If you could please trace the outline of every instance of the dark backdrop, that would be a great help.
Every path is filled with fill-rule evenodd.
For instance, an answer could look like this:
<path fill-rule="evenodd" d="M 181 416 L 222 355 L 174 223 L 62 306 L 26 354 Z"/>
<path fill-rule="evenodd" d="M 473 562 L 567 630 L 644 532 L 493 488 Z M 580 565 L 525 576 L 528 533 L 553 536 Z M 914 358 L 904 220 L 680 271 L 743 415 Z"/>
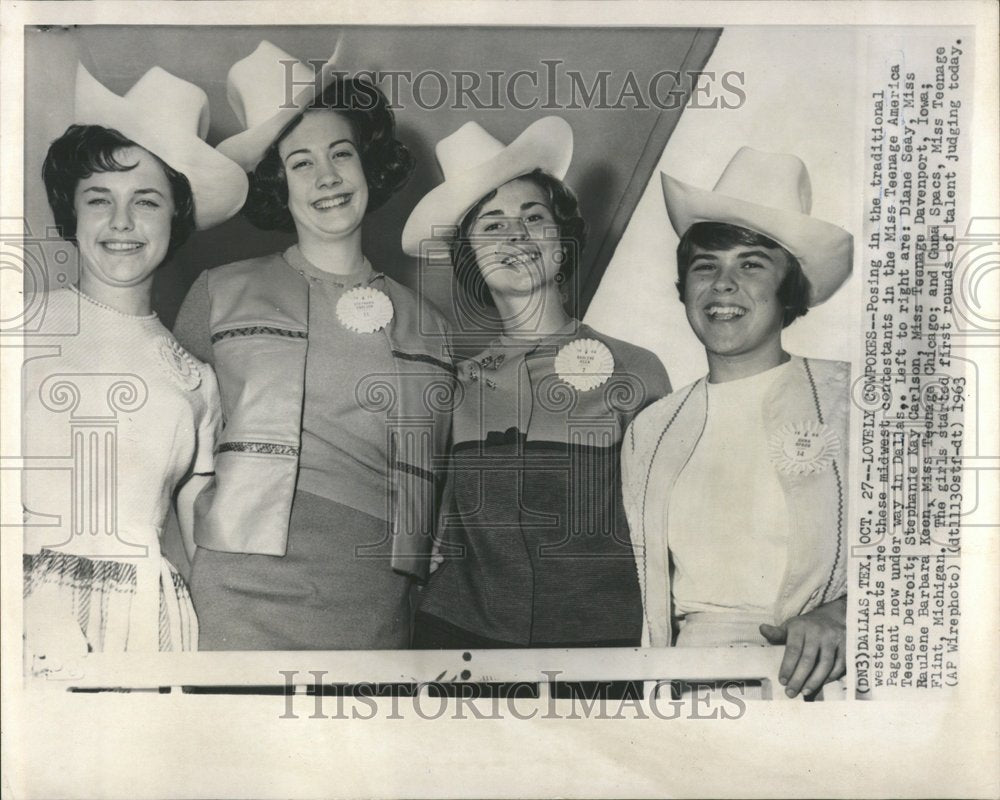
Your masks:
<path fill-rule="evenodd" d="M 718 36 L 719 30 L 679 29 L 419 27 L 86 26 L 29 29 L 26 35 L 25 137 L 26 149 L 26 220 L 32 236 L 43 239 L 52 223 L 39 176 L 47 146 L 70 122 L 76 61 L 80 60 L 105 86 L 122 95 L 150 66 L 157 65 L 206 89 L 213 117 L 208 141 L 213 144 L 238 131 L 238 123 L 226 99 L 225 82 L 228 68 L 265 38 L 302 60 L 328 58 L 339 35 L 343 38 L 340 63 L 346 70 L 409 71 L 413 76 L 430 69 L 446 75 L 447 101 L 435 110 L 442 85 L 433 75 L 423 78 L 416 98 L 410 80 L 399 78 L 397 119 L 401 137 L 416 156 L 417 168 L 409 184 L 365 222 L 365 251 L 375 266 L 407 284 L 422 291 L 452 317 L 450 277 L 446 271 L 418 273 L 415 260 L 402 255 L 399 243 L 403 222 L 418 199 L 441 180 L 433 151 L 434 143 L 473 118 L 502 140 L 510 141 L 534 120 L 553 113 L 565 117 L 575 131 L 575 155 L 566 181 L 577 190 L 591 233 L 572 293 L 578 314 L 584 313 L 681 111 L 683 102 L 668 110 L 659 109 L 649 97 L 650 78 L 664 70 L 688 71 L 702 69 Z M 239 217 L 212 230 L 195 234 L 157 274 L 153 304 L 169 327 L 191 282 L 203 269 L 283 248 L 293 239 L 287 235 L 259 232 Z M 475 109 L 468 96 L 457 109 L 456 71 L 475 73 L 483 82 L 476 96 L 499 109 Z M 566 108 L 572 98 L 571 70 L 578 73 L 586 89 L 601 85 L 600 71 L 609 71 L 604 109 L 597 94 L 588 104 L 578 90 L 576 108 Z M 503 89 L 519 69 L 538 75 L 537 89 L 528 76 L 516 79 L 517 100 L 537 106 L 527 110 L 515 109 Z M 48 257 L 49 283 L 53 283 L 53 269 L 72 281 L 72 265 L 58 265 Z M 500 97 L 491 94 L 488 70 L 502 73 Z M 622 97 L 619 108 L 611 108 L 628 89 L 630 72 L 640 95 Z M 665 77 L 658 84 L 661 102 L 675 85 Z"/>

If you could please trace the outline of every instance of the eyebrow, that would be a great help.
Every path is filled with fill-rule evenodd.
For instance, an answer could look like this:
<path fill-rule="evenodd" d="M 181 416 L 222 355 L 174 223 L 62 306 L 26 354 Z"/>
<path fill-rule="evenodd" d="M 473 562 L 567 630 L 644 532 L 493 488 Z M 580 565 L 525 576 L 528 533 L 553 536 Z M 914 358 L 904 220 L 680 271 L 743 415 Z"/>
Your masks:
<path fill-rule="evenodd" d="M 740 251 L 739 255 L 742 257 L 759 257 L 773 262 L 775 260 L 770 253 L 762 249 L 755 249 L 753 250 Z"/>
<path fill-rule="evenodd" d="M 91 186 L 84 189 L 84 193 L 89 192 L 95 192 L 103 194 L 111 194 L 111 190 L 109 188 L 98 186 Z M 164 197 L 163 193 L 157 189 L 151 187 L 138 189 L 133 194 L 155 194 Z"/>
<path fill-rule="evenodd" d="M 327 149 L 331 149 L 343 143 L 350 144 L 357 149 L 357 147 L 353 141 L 349 139 L 340 139 L 334 141 L 327 145 Z M 286 161 L 294 155 L 301 153 L 306 153 L 307 155 L 310 151 L 309 148 L 302 147 L 289 153 L 283 160 Z"/>
<path fill-rule="evenodd" d="M 550 211 L 551 214 L 551 210 L 547 204 L 539 201 L 529 201 L 521 204 L 520 209 L 522 211 L 526 210 L 534 206 L 540 206 Z M 476 218 L 479 219 L 484 217 L 499 216 L 504 216 L 502 209 L 495 209 L 481 214 Z"/>
<path fill-rule="evenodd" d="M 755 249 L 750 250 L 740 250 L 737 255 L 742 258 L 753 257 L 757 257 L 765 259 L 775 264 L 774 258 L 765 250 Z M 711 260 L 714 261 L 719 259 L 715 252 L 710 251 L 696 254 L 691 257 L 692 262 L 701 259 Z"/>

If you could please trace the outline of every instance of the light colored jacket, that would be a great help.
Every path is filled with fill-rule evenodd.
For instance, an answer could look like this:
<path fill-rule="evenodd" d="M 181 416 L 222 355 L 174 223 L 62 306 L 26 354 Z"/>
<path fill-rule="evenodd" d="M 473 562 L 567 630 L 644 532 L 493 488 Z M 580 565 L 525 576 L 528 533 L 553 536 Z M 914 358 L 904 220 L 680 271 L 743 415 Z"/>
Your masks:
<path fill-rule="evenodd" d="M 790 367 L 775 382 L 764 401 L 764 423 L 771 459 L 786 499 L 790 527 L 787 566 L 774 607 L 774 625 L 846 595 L 847 472 L 849 404 L 849 364 L 793 357 Z M 643 605 L 643 645 L 671 646 L 675 631 L 672 615 L 668 507 L 675 482 L 697 446 L 706 423 L 708 403 L 707 378 L 703 378 L 648 407 L 629 425 L 622 448 L 623 499 L 631 532 Z"/>
<path fill-rule="evenodd" d="M 308 335 L 308 282 L 276 254 L 211 269 L 207 280 L 214 365 L 219 379 L 226 428 L 216 451 L 216 481 L 201 492 L 196 503 L 195 539 L 199 546 L 222 551 L 283 556 L 286 550 L 291 507 L 298 471 Z M 389 468 L 392 503 L 393 569 L 425 580 L 444 480 L 440 462 L 446 457 L 457 374 L 449 354 L 447 326 L 441 314 L 419 300 L 411 291 L 385 276 L 384 287 L 394 306 L 393 321 L 380 332 L 388 339 L 396 369 L 393 375 L 374 375 L 369 385 L 358 387 L 358 399 L 373 411 L 384 412 L 390 435 Z"/>

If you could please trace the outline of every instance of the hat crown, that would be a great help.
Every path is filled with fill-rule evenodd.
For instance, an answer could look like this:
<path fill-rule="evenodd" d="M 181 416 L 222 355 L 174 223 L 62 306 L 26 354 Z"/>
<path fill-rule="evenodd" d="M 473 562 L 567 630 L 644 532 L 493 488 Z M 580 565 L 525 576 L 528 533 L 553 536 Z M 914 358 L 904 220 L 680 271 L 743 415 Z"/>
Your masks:
<path fill-rule="evenodd" d="M 557 116 L 548 116 L 531 123 L 507 146 L 474 121 L 470 121 L 437 143 L 435 151 L 444 180 L 417 203 L 404 226 L 401 242 L 404 252 L 410 255 L 422 255 L 424 241 L 450 237 L 464 216 L 482 197 L 506 183 L 539 168 L 559 180 L 563 179 L 569 169 L 573 150 L 573 133 L 569 123 Z M 427 257 L 436 258 L 433 252 Z"/>
<path fill-rule="evenodd" d="M 727 224 L 759 233 L 781 245 L 798 260 L 810 286 L 809 305 L 817 305 L 832 296 L 851 273 L 853 256 L 853 236 L 842 228 L 811 216 L 811 185 L 806 167 L 800 159 L 790 154 L 772 154 L 743 147 L 733 158 L 711 191 L 691 186 L 661 172 L 661 180 L 667 213 L 678 236 L 684 237 L 693 225 L 706 222 Z"/>
<path fill-rule="evenodd" d="M 203 139 L 207 136 L 210 122 L 208 97 L 201 88 L 156 66 L 147 71 L 123 97 L 136 108 L 142 110 L 152 123 L 194 134 Z"/>
<path fill-rule="evenodd" d="M 90 74 L 83 65 L 78 64 L 75 92 L 75 121 L 82 124 L 98 124 L 114 128 L 118 123 L 107 110 L 108 102 L 127 110 L 130 116 L 143 118 L 151 128 L 159 128 L 164 136 L 179 135 L 193 135 L 203 140 L 207 135 L 210 121 L 208 97 L 201 88 L 168 72 L 157 66 L 151 68 L 121 97 L 114 95 Z"/>
<path fill-rule="evenodd" d="M 272 43 L 263 40 L 251 54 L 237 62 L 230 68 L 227 79 L 227 98 L 243 129 L 248 129 L 265 122 L 284 108 L 288 108 L 300 92 L 315 85 L 318 76 L 312 67 L 300 61 Z M 324 66 L 324 70 L 332 69 L 332 58 Z"/>
<path fill-rule="evenodd" d="M 713 189 L 716 193 L 766 207 L 808 215 L 811 210 L 812 197 L 810 180 L 806 166 L 798 157 L 790 154 L 774 154 L 743 147 L 735 155 L 727 166 Z"/>
<path fill-rule="evenodd" d="M 480 125 L 474 121 L 468 121 L 453 133 L 439 141 L 435 149 L 438 162 L 445 179 L 452 178 L 463 171 L 484 164 L 499 155 L 505 149 L 505 145 L 489 133 Z"/>

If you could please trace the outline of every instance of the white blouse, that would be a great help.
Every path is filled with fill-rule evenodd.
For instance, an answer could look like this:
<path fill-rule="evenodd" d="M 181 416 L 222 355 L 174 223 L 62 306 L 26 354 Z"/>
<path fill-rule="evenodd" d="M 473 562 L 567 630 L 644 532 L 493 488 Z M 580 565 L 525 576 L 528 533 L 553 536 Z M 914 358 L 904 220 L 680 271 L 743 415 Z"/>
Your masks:
<path fill-rule="evenodd" d="M 678 477 L 668 511 L 671 555 L 674 567 L 673 588 L 675 613 L 679 618 L 694 612 L 758 612 L 769 622 L 786 567 L 789 520 L 784 496 L 768 451 L 762 413 L 763 400 L 776 378 L 790 366 L 788 362 L 761 373 L 734 381 L 708 385 L 708 410 L 705 428 L 692 456 Z"/>

